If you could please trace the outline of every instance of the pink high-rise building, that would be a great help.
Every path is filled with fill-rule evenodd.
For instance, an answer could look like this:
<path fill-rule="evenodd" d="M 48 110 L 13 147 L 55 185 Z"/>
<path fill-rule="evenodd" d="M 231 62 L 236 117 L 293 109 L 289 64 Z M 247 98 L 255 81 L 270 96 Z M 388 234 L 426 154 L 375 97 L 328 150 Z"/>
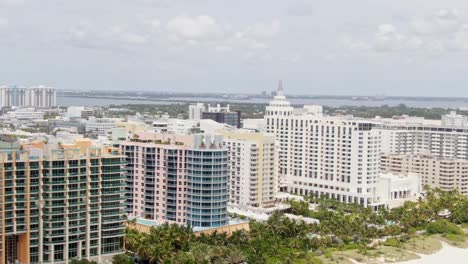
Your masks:
<path fill-rule="evenodd" d="M 203 227 L 220 226 L 227 223 L 227 188 L 228 162 L 227 151 L 223 146 L 221 136 L 212 137 L 208 135 L 174 135 L 151 133 L 144 133 L 130 141 L 122 142 L 120 146 L 122 151 L 127 157 L 127 169 L 126 178 L 127 182 L 126 207 L 129 217 L 137 217 L 156 221 L 183 224 Z"/>

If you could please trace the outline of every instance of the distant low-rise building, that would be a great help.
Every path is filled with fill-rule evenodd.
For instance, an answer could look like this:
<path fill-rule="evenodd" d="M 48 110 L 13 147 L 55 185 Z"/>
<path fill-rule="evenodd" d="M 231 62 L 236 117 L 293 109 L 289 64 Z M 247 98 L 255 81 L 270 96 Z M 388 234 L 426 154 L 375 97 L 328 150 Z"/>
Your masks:
<path fill-rule="evenodd" d="M 85 124 L 86 130 L 86 134 L 90 134 L 100 136 L 106 136 L 112 129 L 117 127 L 116 120 L 104 118 L 89 118 L 89 119 Z"/>
<path fill-rule="evenodd" d="M 466 116 L 457 114 L 456 111 L 452 111 L 448 114 L 442 115 L 442 126 L 453 127 L 459 127 L 466 128 L 468 125 L 468 117 Z"/>
<path fill-rule="evenodd" d="M 254 130 L 260 132 L 264 132 L 265 128 L 265 119 L 261 118 L 263 119 L 243 119 L 242 124 L 242 128 Z"/>
<path fill-rule="evenodd" d="M 226 107 L 222 107 L 218 104 L 217 106 L 213 106 L 209 105 L 207 111 L 203 111 L 201 115 L 201 119 L 210 119 L 219 123 L 222 123 L 227 124 L 234 127 L 239 128 L 241 127 L 241 112 L 239 111 L 232 111 L 230 110 L 230 106 L 228 104 Z"/>
<path fill-rule="evenodd" d="M 377 203 L 381 203 L 388 207 L 392 208 L 400 206 L 406 201 L 415 200 L 420 197 L 422 189 L 420 182 L 420 176 L 413 174 L 382 173 L 380 173 L 379 178 L 376 189 L 378 194 L 378 199 Z"/>

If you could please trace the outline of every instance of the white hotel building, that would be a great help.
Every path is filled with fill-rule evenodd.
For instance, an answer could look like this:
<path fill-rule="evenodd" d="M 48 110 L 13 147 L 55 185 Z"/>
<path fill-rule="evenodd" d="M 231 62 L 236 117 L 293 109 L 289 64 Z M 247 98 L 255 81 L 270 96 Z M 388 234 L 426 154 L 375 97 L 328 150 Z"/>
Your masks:
<path fill-rule="evenodd" d="M 323 115 L 321 106 L 305 106 L 301 109 L 294 109 L 286 99 L 284 95 L 280 84 L 277 94 L 266 109 L 266 132 L 275 134 L 279 145 L 279 171 L 280 183 L 283 188 L 287 186 L 287 191 L 303 195 L 324 196 L 348 203 L 358 203 L 364 205 L 377 205 L 383 203 L 376 192 L 379 179 L 379 160 L 381 149 L 381 131 L 375 129 L 376 123 L 371 121 L 346 117 L 331 117 Z"/>
<path fill-rule="evenodd" d="M 274 99 L 266 109 L 266 132 L 275 134 L 280 146 L 279 151 L 279 170 L 280 182 L 282 186 L 287 186 L 288 191 L 304 195 L 326 196 L 344 202 L 368 205 L 378 202 L 376 190 L 379 173 L 380 144 L 381 140 L 380 131 L 375 129 L 375 123 L 369 121 L 343 117 L 332 117 L 324 116 L 320 106 L 306 106 L 302 109 L 294 109 L 286 99 L 280 86 Z"/>

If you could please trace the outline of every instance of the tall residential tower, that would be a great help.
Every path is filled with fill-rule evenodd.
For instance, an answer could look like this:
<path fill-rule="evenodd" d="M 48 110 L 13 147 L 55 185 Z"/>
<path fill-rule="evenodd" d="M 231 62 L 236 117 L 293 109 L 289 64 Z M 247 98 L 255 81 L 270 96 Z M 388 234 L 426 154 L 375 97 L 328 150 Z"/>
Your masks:
<path fill-rule="evenodd" d="M 197 134 L 193 135 L 185 135 L 150 133 L 141 133 L 138 139 L 121 142 L 120 147 L 127 157 L 127 172 L 126 176 L 127 186 L 126 200 L 128 216 L 147 219 L 162 223 L 165 222 L 181 224 L 188 224 L 194 227 L 215 227 L 227 224 L 227 200 L 228 154 L 222 143 L 222 137 Z"/>
<path fill-rule="evenodd" d="M 90 141 L 84 141 L 74 145 L 62 145 L 58 146 L 48 145 L 41 142 L 25 145 L 20 148 L 0 151 L 0 224 L 0 255 L 1 263 L 14 263 L 18 261 L 22 263 L 66 263 L 75 258 L 84 258 L 100 262 L 122 252 L 121 244 L 124 234 L 124 185 L 122 169 L 124 158 L 116 150 L 91 145 Z"/>
<path fill-rule="evenodd" d="M 56 91 L 54 88 L 42 86 L 35 86 L 27 88 L 26 87 L 6 86 L 0 86 L 0 107 L 9 107 L 13 106 L 22 107 L 56 107 Z"/>

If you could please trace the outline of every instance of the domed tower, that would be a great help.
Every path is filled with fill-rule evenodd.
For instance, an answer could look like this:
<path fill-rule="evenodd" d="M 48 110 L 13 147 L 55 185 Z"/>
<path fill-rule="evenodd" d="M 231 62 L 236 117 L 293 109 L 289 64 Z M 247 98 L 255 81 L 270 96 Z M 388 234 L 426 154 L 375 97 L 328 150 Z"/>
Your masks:
<path fill-rule="evenodd" d="M 278 174 L 279 188 L 283 191 L 287 183 L 286 181 L 287 169 L 283 170 L 282 167 L 287 167 L 287 154 L 286 147 L 291 140 L 290 138 L 292 134 L 289 133 L 285 134 L 292 123 L 289 119 L 293 118 L 293 113 L 294 109 L 286 99 L 283 93 L 282 81 L 279 81 L 278 89 L 276 94 L 273 99 L 266 108 L 264 120 L 265 120 L 265 132 L 274 134 L 276 139 L 278 150 L 278 161 L 280 168 Z"/>
<path fill-rule="evenodd" d="M 295 108 L 291 107 L 290 102 L 286 100 L 286 98 L 283 93 L 283 87 L 282 82 L 280 79 L 278 86 L 278 88 L 276 94 L 273 99 L 266 108 L 265 118 L 266 117 L 274 117 L 276 116 L 281 117 L 288 116 L 292 115 L 294 109 Z"/>

